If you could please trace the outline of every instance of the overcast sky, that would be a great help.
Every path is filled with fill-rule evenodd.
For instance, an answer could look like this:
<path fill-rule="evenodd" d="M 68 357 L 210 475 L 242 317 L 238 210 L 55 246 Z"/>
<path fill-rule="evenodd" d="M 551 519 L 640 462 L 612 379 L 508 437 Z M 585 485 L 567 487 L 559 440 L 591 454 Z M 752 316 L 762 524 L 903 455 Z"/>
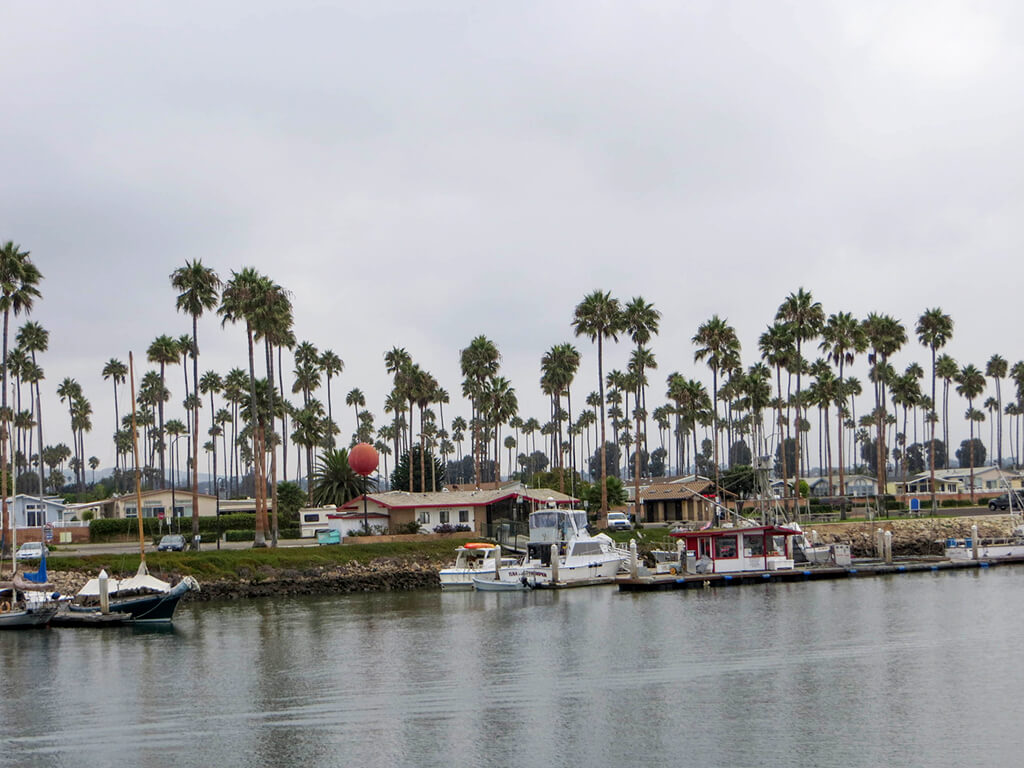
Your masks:
<path fill-rule="evenodd" d="M 347 367 L 332 388 L 344 438 L 353 430 L 343 393 L 360 386 L 379 420 L 388 386 L 382 354 L 402 345 L 454 395 L 445 417 L 469 411 L 460 399 L 459 350 L 481 332 L 497 342 L 524 416 L 547 416 L 538 383 L 540 355 L 554 343 L 574 340 L 584 357 L 575 392 L 596 390 L 596 357 L 589 341 L 572 337 L 573 306 L 595 288 L 625 300 L 640 294 L 663 313 L 650 405 L 660 405 L 669 371 L 711 380 L 689 342 L 699 324 L 717 312 L 737 328 L 748 365 L 757 359 L 756 341 L 787 294 L 803 285 L 830 312 L 889 312 L 911 327 L 924 309 L 940 305 L 957 323 L 949 353 L 981 367 L 995 351 L 1013 362 L 1024 356 L 1019 340 L 1024 166 L 1022 4 L 1011 2 L 465 2 L 6 2 L 0 5 L 0 234 L 27 249 L 46 278 L 32 317 L 51 331 L 50 350 L 41 357 L 50 398 L 44 405 L 45 442 L 70 441 L 66 412 L 53 393 L 63 377 L 76 377 L 95 408 L 86 451 L 113 465 L 111 388 L 99 375 L 106 359 L 141 357 L 156 335 L 189 333 L 189 319 L 175 312 L 169 274 L 195 257 L 224 276 L 253 265 L 293 292 L 296 336 L 341 355 Z M 245 366 L 244 331 L 208 317 L 200 324 L 201 370 Z M 609 348 L 605 368 L 626 367 L 629 344 Z M 894 360 L 898 368 L 927 356 L 914 341 Z M 171 371 L 175 403 L 182 398 L 180 369 Z"/>

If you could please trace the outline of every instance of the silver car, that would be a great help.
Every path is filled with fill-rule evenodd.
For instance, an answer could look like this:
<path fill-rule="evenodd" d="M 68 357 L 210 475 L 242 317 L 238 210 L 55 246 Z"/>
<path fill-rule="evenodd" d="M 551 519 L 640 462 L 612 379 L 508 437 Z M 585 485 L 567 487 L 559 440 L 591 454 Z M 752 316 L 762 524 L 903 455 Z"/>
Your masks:
<path fill-rule="evenodd" d="M 39 541 L 22 543 L 15 554 L 15 560 L 22 560 L 41 559 L 44 552 L 48 555 L 50 551 Z"/>

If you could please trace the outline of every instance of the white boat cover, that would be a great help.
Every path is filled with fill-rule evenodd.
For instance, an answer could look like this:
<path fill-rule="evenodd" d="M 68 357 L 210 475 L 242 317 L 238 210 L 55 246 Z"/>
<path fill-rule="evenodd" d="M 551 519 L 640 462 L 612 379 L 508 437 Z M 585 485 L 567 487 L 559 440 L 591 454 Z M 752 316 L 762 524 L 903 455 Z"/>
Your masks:
<path fill-rule="evenodd" d="M 138 574 L 124 579 L 108 579 L 108 594 L 112 596 L 120 592 L 168 592 L 172 589 L 170 584 L 147 574 Z M 77 594 L 86 597 L 99 597 L 99 579 L 90 579 Z"/>

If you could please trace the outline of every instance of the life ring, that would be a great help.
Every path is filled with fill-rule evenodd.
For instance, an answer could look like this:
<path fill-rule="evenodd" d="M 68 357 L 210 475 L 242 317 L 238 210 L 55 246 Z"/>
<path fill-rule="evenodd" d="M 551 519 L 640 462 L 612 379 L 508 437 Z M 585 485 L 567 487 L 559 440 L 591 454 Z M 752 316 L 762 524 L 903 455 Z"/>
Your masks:
<path fill-rule="evenodd" d="M 677 572 L 677 567 L 674 566 L 670 567 L 669 572 L 672 575 L 676 575 L 678 571 Z"/>
<path fill-rule="evenodd" d="M 472 542 L 463 545 L 465 549 L 489 549 L 494 547 L 495 545 L 490 543 L 482 542 Z"/>
<path fill-rule="evenodd" d="M 11 610 L 11 603 L 5 600 L 0 602 L 0 612 L 7 612 Z"/>

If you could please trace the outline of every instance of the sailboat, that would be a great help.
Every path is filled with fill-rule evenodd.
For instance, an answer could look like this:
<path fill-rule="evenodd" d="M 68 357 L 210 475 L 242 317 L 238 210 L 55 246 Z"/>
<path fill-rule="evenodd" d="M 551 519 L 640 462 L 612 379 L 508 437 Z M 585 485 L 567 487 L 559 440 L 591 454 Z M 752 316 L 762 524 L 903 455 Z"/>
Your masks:
<path fill-rule="evenodd" d="M 88 616 L 123 614 L 127 622 L 170 623 L 179 600 L 188 592 L 200 589 L 198 582 L 191 576 L 186 576 L 174 585 L 150 575 L 146 565 L 141 493 L 141 479 L 136 419 L 136 405 L 132 354 L 128 353 L 131 382 L 133 446 L 135 465 L 136 510 L 140 545 L 140 562 L 136 575 L 123 579 L 109 579 L 104 571 L 96 579 L 90 579 L 53 620 L 53 624 L 64 625 L 90 622 Z"/>
<path fill-rule="evenodd" d="M 52 588 L 47 579 L 46 562 L 47 549 L 44 542 L 41 548 L 41 560 L 39 570 L 33 573 L 19 573 L 14 553 L 17 549 L 17 520 L 13 518 L 11 527 L 12 535 L 12 577 L 10 582 L 0 582 L 0 629 L 8 629 L 46 626 L 58 611 L 58 604 L 52 600 L 52 595 L 48 593 Z M 15 489 L 12 484 L 12 497 L 16 496 Z"/>

